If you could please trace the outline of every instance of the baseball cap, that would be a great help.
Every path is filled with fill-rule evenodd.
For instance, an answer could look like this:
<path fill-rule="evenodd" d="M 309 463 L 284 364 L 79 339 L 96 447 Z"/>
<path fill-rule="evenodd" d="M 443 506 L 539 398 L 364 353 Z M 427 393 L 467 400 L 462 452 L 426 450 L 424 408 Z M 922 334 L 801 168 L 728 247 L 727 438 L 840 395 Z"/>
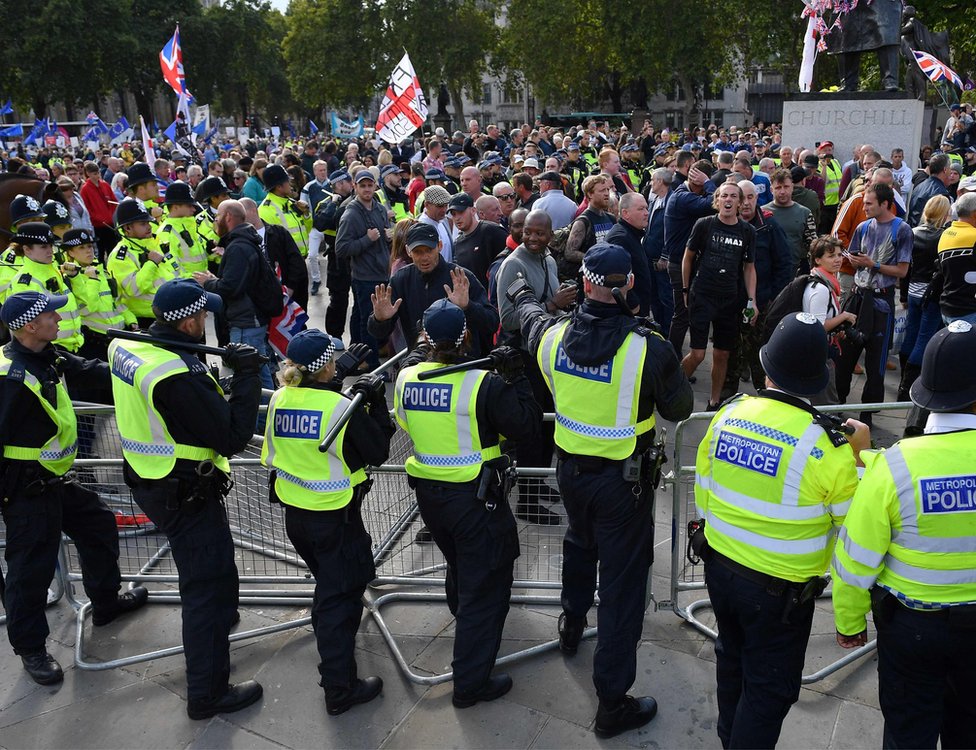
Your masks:
<path fill-rule="evenodd" d="M 972 191 L 976 191 L 976 175 L 971 175 L 963 178 L 957 185 L 957 193 Z"/>
<path fill-rule="evenodd" d="M 426 180 L 446 180 L 446 175 L 441 169 L 433 168 L 427 170 L 424 176 Z"/>
<path fill-rule="evenodd" d="M 41 292 L 29 291 L 23 291 L 9 296 L 0 309 L 0 319 L 11 330 L 18 330 L 32 321 L 43 313 L 59 309 L 67 303 L 68 295 L 47 295 Z"/>
<path fill-rule="evenodd" d="M 629 252 L 619 245 L 604 242 L 593 245 L 584 256 L 582 266 L 582 276 L 597 286 L 622 286 L 626 284 L 632 268 Z"/>
<path fill-rule="evenodd" d="M 367 179 L 374 182 L 376 181 L 374 175 L 367 169 L 363 169 L 357 173 L 354 181 L 358 184 L 359 183 Z"/>
<path fill-rule="evenodd" d="M 818 148 L 818 150 L 828 147 L 833 148 L 834 146 L 833 142 L 828 140 L 824 141 L 822 141 L 817 148 Z"/>
<path fill-rule="evenodd" d="M 286 356 L 303 370 L 313 373 L 317 372 L 327 365 L 333 358 L 336 351 L 344 348 L 341 341 L 319 330 L 309 329 L 295 335 L 287 345 Z"/>
<path fill-rule="evenodd" d="M 165 282 L 158 289 L 153 300 L 153 311 L 166 321 L 171 322 L 182 320 L 203 310 L 214 312 L 220 311 L 223 306 L 221 296 L 207 291 L 193 279 L 181 278 Z"/>
<path fill-rule="evenodd" d="M 421 222 L 417 222 L 411 226 L 407 233 L 406 242 L 408 250 L 411 250 L 419 246 L 423 246 L 431 248 L 436 248 L 439 242 L 439 237 L 436 228 L 429 224 Z"/>
<path fill-rule="evenodd" d="M 468 194 L 462 192 L 452 196 L 448 204 L 448 214 L 452 213 L 456 211 L 463 211 L 474 206 L 474 203 L 472 199 Z"/>
<path fill-rule="evenodd" d="M 343 169 L 335 170 L 329 175 L 328 179 L 331 185 L 335 185 L 345 180 L 350 180 L 352 179 L 349 173 Z"/>
<path fill-rule="evenodd" d="M 382 179 L 392 174 L 399 174 L 400 170 L 398 167 L 392 164 L 381 166 L 380 173 Z"/>
<path fill-rule="evenodd" d="M 466 331 L 466 322 L 464 312 L 456 305 L 446 299 L 440 299 L 431 304 L 424 313 L 423 320 L 424 336 L 431 344 L 445 342 L 454 342 L 457 346 L 462 342 Z"/>

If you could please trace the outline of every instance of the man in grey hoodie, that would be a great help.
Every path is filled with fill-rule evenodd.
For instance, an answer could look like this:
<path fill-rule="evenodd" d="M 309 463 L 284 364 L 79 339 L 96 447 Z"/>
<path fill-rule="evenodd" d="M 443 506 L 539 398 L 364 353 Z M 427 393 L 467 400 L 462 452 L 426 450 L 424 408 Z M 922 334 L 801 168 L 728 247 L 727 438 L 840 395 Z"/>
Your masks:
<path fill-rule="evenodd" d="M 343 213 L 338 226 L 335 248 L 338 258 L 349 258 L 351 266 L 353 302 L 359 313 L 359 328 L 351 331 L 352 343 L 365 343 L 370 347 L 371 355 L 367 360 L 372 368 L 378 367 L 378 341 L 368 332 L 367 322 L 372 311 L 371 296 L 378 284 L 386 284 L 389 280 L 390 254 L 389 246 L 391 235 L 387 209 L 374 197 L 377 182 L 367 169 L 357 173 L 355 180 L 355 198 Z"/>

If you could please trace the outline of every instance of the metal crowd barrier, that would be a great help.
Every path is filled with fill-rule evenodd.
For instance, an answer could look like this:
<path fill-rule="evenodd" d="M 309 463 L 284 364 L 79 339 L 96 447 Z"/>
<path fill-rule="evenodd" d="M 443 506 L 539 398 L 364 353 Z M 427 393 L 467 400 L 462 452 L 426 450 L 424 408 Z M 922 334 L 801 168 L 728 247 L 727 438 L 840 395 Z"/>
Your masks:
<path fill-rule="evenodd" d="M 712 607 L 708 599 L 701 599 L 685 604 L 683 594 L 705 590 L 704 571 L 702 564 L 694 565 L 686 557 L 688 522 L 698 517 L 694 497 L 695 467 L 694 463 L 698 445 L 715 413 L 697 412 L 676 426 L 674 433 L 671 479 L 672 495 L 672 533 L 670 599 L 658 603 L 659 608 L 670 607 L 675 613 L 712 640 L 717 638 L 717 632 L 697 617 L 700 611 Z M 854 404 L 818 406 L 821 411 L 828 413 L 847 413 L 856 415 L 862 411 L 883 412 L 907 412 L 913 405 L 909 402 L 892 403 Z M 862 647 L 846 653 L 843 657 L 812 674 L 802 676 L 803 684 L 815 683 L 876 649 L 876 640 L 872 640 Z M 823 594 L 824 599 L 830 596 L 829 590 Z M 691 463 L 685 463 L 689 452 Z"/>

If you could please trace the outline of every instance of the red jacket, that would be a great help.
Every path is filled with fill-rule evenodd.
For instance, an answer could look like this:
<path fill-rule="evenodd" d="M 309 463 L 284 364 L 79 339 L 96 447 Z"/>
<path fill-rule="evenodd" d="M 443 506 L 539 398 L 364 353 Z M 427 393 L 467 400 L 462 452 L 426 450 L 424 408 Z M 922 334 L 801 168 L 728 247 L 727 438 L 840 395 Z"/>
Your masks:
<path fill-rule="evenodd" d="M 96 228 L 112 227 L 116 203 L 114 195 L 108 182 L 100 180 L 97 185 L 86 179 L 80 190 L 81 197 L 90 214 L 92 225 Z"/>

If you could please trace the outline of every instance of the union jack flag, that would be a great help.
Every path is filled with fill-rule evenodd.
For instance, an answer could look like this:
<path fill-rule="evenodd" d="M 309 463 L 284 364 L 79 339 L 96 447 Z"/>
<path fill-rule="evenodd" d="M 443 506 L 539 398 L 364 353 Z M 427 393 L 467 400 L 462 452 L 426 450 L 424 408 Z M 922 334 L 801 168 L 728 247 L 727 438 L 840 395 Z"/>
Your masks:
<path fill-rule="evenodd" d="M 934 83 L 941 81 L 946 81 L 951 83 L 961 90 L 965 87 L 960 77 L 950 68 L 945 64 L 930 54 L 912 49 L 912 52 L 922 72 Z"/>
<path fill-rule="evenodd" d="M 174 91 L 178 95 L 184 95 L 191 103 L 193 99 L 186 87 L 180 42 L 179 29 L 178 24 L 173 36 L 160 51 L 159 57 L 163 75 L 165 81 Z"/>
<path fill-rule="evenodd" d="M 277 354 L 286 359 L 287 345 L 295 335 L 306 329 L 309 317 L 306 311 L 295 301 L 292 290 L 282 284 L 284 306 L 281 314 L 272 319 L 268 328 L 268 341 Z M 281 280 L 281 268 L 276 268 L 276 273 Z"/>

